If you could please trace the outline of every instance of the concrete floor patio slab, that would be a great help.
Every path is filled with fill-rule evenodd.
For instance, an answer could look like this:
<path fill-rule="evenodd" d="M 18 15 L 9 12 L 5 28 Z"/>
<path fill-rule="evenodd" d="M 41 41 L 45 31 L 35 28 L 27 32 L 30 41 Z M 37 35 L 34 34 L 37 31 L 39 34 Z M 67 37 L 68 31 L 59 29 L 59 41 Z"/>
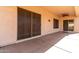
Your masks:
<path fill-rule="evenodd" d="M 69 34 L 73 34 L 71 33 L 69 33 L 65 32 L 67 33 L 63 32 L 59 32 L 51 34 L 50 34 L 37 38 L 30 40 L 18 43 L 6 46 L 0 48 L 0 53 L 43 53 L 47 51 L 48 49 L 52 47 L 56 44 L 63 38 L 69 35 Z"/>

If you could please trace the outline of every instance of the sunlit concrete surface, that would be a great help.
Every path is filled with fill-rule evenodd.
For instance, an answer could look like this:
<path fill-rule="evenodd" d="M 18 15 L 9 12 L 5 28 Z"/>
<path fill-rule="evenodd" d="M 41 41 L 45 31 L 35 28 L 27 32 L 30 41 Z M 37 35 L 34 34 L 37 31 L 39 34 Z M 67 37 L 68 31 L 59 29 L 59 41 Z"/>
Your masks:
<path fill-rule="evenodd" d="M 57 55 L 58 53 L 58 55 L 61 54 L 67 55 L 70 54 L 79 53 L 79 33 L 74 33 L 76 34 L 70 34 L 67 36 L 66 36 L 63 38 L 56 44 L 45 53 L 52 53 Z"/>

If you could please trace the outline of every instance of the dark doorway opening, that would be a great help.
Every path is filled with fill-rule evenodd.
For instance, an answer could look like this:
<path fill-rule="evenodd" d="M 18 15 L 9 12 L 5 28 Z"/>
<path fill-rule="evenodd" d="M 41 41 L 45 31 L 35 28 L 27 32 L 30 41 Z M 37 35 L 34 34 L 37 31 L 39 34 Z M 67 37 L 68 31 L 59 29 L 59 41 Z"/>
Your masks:
<path fill-rule="evenodd" d="M 74 31 L 74 20 L 64 20 L 63 23 L 63 30 L 66 31 Z"/>

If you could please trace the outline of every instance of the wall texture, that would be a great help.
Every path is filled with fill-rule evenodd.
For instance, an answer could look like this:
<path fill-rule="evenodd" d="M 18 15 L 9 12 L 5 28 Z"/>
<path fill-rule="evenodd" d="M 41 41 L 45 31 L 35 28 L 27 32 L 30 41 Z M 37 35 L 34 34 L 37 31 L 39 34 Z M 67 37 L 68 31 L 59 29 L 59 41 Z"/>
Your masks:
<path fill-rule="evenodd" d="M 5 6 L 4 7 L 0 7 L 0 46 L 3 46 L 17 42 L 18 42 L 17 39 L 17 7 L 16 6 L 12 7 L 13 6 L 9 7 Z M 70 19 L 74 19 L 74 30 L 75 32 L 79 32 L 79 16 L 75 17 L 71 16 L 73 17 L 63 17 L 65 18 L 61 17 L 59 18 L 58 16 L 54 15 L 49 11 L 45 9 L 44 8 L 39 6 L 40 7 L 34 6 L 25 6 L 27 7 L 23 6 L 18 6 L 21 8 L 27 9 L 27 10 L 35 12 L 41 14 L 41 35 L 40 36 L 52 33 L 60 31 L 63 31 L 63 20 Z M 59 28 L 58 29 L 54 29 L 53 26 L 53 19 L 55 18 L 59 19 Z M 78 10 L 77 12 L 76 10 L 78 16 L 79 13 Z M 50 22 L 47 21 L 50 19 Z M 29 39 L 25 39 L 23 40 L 27 40 Z"/>
<path fill-rule="evenodd" d="M 77 18 L 74 18 L 74 30 L 75 32 L 79 32 L 79 17 L 75 17 Z"/>
<path fill-rule="evenodd" d="M 17 22 L 16 24 L 17 18 L 17 13 L 16 15 L 17 11 L 16 13 L 16 7 L 0 7 L 0 45 L 6 45 L 12 43 L 16 41 L 16 37 L 17 31 L 16 32 L 17 28 L 16 30 L 17 26 L 16 28 Z"/>
<path fill-rule="evenodd" d="M 41 7 L 37 7 L 35 6 L 35 7 L 31 6 L 29 7 L 28 5 L 27 7 L 24 6 L 24 7 L 22 6 L 21 8 L 23 8 L 41 14 L 42 18 L 41 18 L 41 33 L 42 33 L 42 35 L 49 34 L 49 33 L 57 32 L 57 31 L 60 31 L 60 26 L 59 27 L 58 29 L 55 29 L 53 28 L 53 18 L 56 18 L 60 20 L 59 17 L 56 16 L 54 15 L 50 12 L 49 11 Z M 52 21 L 48 22 L 49 19 Z M 60 21 L 59 21 L 60 22 Z M 60 24 L 59 25 L 60 25 Z"/>
<path fill-rule="evenodd" d="M 0 7 L 0 46 L 8 45 L 9 44 L 13 43 L 17 41 L 17 7 Z M 21 8 L 23 8 L 37 13 L 41 14 L 42 18 L 41 16 L 41 35 L 44 35 L 56 32 L 63 30 L 61 28 L 61 20 L 56 16 L 52 14 L 52 13 L 45 9 L 41 7 L 37 7 L 29 6 L 31 7 L 27 6 L 28 7 L 23 6 L 25 7 L 21 6 Z M 59 19 L 59 25 L 60 25 L 58 29 L 54 29 L 53 26 L 53 18 L 55 18 Z M 50 22 L 47 21 L 50 19 Z M 27 40 L 27 39 L 26 38 L 26 40 Z"/>
<path fill-rule="evenodd" d="M 75 13 L 76 17 L 74 18 L 75 22 L 74 23 L 75 29 L 74 30 L 75 32 L 79 32 L 79 6 L 75 6 Z"/>

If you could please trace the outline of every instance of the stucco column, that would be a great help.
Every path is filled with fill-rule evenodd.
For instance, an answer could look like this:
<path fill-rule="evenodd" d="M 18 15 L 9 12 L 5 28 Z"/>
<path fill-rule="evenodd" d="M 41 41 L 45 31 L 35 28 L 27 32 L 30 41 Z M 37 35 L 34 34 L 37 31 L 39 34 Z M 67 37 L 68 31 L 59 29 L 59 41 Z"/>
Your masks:
<path fill-rule="evenodd" d="M 79 17 L 76 17 L 74 20 L 74 30 L 75 32 L 79 32 Z"/>

